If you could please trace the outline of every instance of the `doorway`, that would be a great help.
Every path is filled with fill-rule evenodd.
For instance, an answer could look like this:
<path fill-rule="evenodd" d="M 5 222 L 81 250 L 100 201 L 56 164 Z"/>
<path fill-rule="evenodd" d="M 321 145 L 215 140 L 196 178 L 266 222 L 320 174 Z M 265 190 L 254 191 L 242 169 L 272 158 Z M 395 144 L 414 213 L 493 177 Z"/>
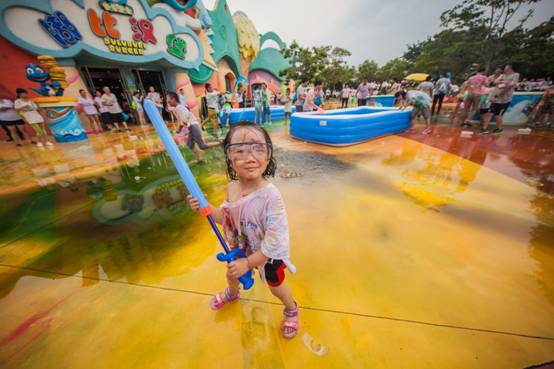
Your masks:
<path fill-rule="evenodd" d="M 167 90 L 164 77 L 162 72 L 158 71 L 146 70 L 141 70 L 134 69 L 132 72 L 137 87 L 147 93 L 150 86 L 154 86 L 155 90 L 162 96 L 165 95 Z"/>
<path fill-rule="evenodd" d="M 97 90 L 102 92 L 102 88 L 105 86 L 109 87 L 111 92 L 116 96 L 120 105 L 124 112 L 129 113 L 131 104 L 130 101 L 130 97 L 127 92 L 128 90 L 120 71 L 118 68 L 106 68 L 80 67 L 81 71 L 87 86 L 93 94 Z"/>

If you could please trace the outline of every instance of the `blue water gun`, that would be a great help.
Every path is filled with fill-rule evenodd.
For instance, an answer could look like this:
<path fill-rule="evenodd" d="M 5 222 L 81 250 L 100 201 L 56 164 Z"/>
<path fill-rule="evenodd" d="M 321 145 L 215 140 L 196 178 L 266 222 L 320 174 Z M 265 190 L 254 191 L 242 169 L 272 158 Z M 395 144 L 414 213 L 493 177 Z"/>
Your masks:
<path fill-rule="evenodd" d="M 237 248 L 233 250 L 229 249 L 212 216 L 212 211 L 199 186 L 177 146 L 166 125 L 162 118 L 156 105 L 153 101 L 146 99 L 144 102 L 144 109 L 157 132 L 175 166 L 189 193 L 195 198 L 199 200 L 201 215 L 207 218 L 224 251 L 216 256 L 219 261 L 230 263 L 240 258 L 247 257 L 243 250 Z M 252 271 L 248 269 L 248 272 L 241 276 L 239 280 L 245 290 L 250 289 L 254 282 L 252 275 Z"/>

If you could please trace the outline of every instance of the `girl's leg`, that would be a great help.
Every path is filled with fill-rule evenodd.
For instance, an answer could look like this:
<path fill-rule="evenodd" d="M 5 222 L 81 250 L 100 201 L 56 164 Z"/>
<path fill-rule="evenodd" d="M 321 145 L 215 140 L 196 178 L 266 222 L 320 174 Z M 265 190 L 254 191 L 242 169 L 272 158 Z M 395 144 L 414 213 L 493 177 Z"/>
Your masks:
<path fill-rule="evenodd" d="M 123 121 L 122 123 L 125 129 L 128 130 L 129 130 L 128 126 L 126 121 Z"/>
<path fill-rule="evenodd" d="M 140 112 L 139 115 L 139 119 L 141 126 L 145 126 L 146 124 L 145 116 L 144 112 Z"/>
<path fill-rule="evenodd" d="M 98 119 L 98 116 L 94 115 L 96 116 L 92 116 L 91 119 L 94 131 L 97 133 L 100 133 L 102 131 L 100 127 L 100 123 Z"/>
<path fill-rule="evenodd" d="M 8 141 L 14 141 L 14 139 L 12 135 L 12 130 L 7 127 L 9 126 L 3 125 L 2 124 L 2 128 L 5 132 L 8 137 Z"/>
<path fill-rule="evenodd" d="M 269 286 L 271 293 L 276 297 L 284 304 L 286 312 L 285 313 L 285 321 L 296 323 L 298 322 L 298 315 L 297 310 L 298 308 L 296 303 L 289 288 L 284 284 L 280 284 L 282 285 L 276 287 L 272 286 Z M 287 326 L 283 326 L 282 331 L 285 338 L 292 338 L 296 333 L 298 329 L 298 325 L 295 327 Z M 289 312 L 297 312 L 294 314 L 286 315 L 287 310 Z"/>
<path fill-rule="evenodd" d="M 485 113 L 487 114 L 483 114 L 482 118 L 483 124 L 482 130 L 485 131 L 487 130 L 492 117 L 492 113 Z"/>
<path fill-rule="evenodd" d="M 42 144 L 46 144 L 47 140 L 45 129 L 43 125 L 43 123 L 35 123 L 37 124 L 33 124 L 32 126 L 35 131 L 36 132 L 38 141 L 42 143 Z"/>
<path fill-rule="evenodd" d="M 4 128 L 15 143 L 17 146 L 21 146 L 21 140 L 17 134 L 16 131 L 16 126 L 11 126 L 11 125 L 9 126 L 1 126 Z"/>

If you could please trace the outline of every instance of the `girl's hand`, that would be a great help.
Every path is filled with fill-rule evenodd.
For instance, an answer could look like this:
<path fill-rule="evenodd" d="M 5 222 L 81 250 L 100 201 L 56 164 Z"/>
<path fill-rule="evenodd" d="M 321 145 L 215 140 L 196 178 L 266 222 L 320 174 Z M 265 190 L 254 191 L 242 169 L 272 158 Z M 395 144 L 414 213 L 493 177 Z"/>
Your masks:
<path fill-rule="evenodd" d="M 191 195 L 187 195 L 187 200 L 193 211 L 198 212 L 200 209 L 199 200 L 195 198 Z"/>
<path fill-rule="evenodd" d="M 249 269 L 248 261 L 247 258 L 241 258 L 239 259 L 234 261 L 228 264 L 228 269 L 230 276 L 237 279 L 246 273 Z"/>

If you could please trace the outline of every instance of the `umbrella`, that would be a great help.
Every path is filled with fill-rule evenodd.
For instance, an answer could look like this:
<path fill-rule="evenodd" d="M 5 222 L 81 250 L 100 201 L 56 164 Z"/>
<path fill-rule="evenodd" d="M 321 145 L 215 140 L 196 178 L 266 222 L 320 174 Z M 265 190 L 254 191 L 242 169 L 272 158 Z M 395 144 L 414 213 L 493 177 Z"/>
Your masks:
<path fill-rule="evenodd" d="M 429 75 L 425 73 L 414 73 L 409 75 L 404 79 L 408 80 L 422 82 L 420 81 L 425 81 Z"/>

